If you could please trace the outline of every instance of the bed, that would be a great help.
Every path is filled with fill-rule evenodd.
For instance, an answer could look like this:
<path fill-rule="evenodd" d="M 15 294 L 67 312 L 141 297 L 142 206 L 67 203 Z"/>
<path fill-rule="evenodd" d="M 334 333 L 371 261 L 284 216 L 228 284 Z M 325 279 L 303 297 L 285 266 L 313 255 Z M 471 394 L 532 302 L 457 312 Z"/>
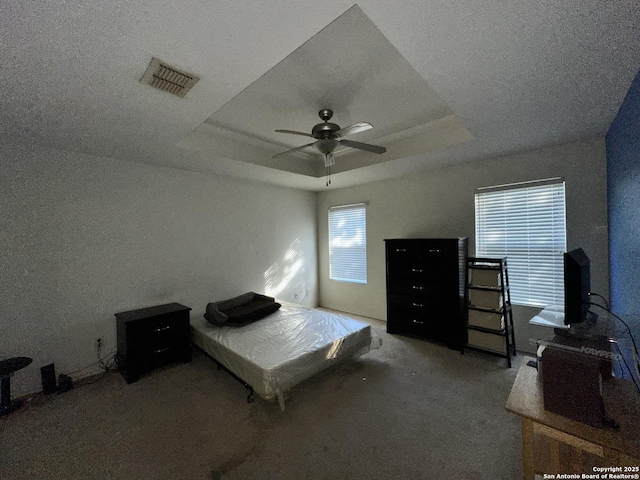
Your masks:
<path fill-rule="evenodd" d="M 280 309 L 260 320 L 241 327 L 215 326 L 203 318 L 191 319 L 191 335 L 193 343 L 243 382 L 254 392 L 267 401 L 278 401 L 283 411 L 285 407 L 285 395 L 297 384 L 319 372 L 345 359 L 358 357 L 381 345 L 380 336 L 368 324 L 342 316 L 294 304 L 283 302 Z"/>

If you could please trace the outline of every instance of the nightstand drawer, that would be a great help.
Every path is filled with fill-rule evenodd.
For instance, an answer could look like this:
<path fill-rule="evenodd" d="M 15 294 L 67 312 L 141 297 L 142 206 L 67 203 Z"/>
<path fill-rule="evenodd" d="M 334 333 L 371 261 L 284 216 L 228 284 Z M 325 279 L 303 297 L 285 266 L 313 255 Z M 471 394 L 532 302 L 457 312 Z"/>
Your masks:
<path fill-rule="evenodd" d="M 147 351 L 142 361 L 148 368 L 148 370 L 180 361 L 190 361 L 186 359 L 190 356 L 190 346 L 187 346 L 179 344 L 175 344 L 157 348 Z M 188 352 L 184 349 L 189 348 Z"/>
<path fill-rule="evenodd" d="M 181 318 L 175 318 L 171 316 L 164 316 L 148 321 L 140 322 L 131 326 L 131 339 L 142 351 L 152 351 L 174 345 L 182 345 L 189 340 L 189 323 L 188 316 Z"/>
<path fill-rule="evenodd" d="M 151 322 L 146 322 L 140 326 L 141 334 L 142 335 L 153 337 L 160 337 L 170 335 L 184 328 L 184 320 L 182 320 L 169 316 L 165 318 L 160 318 Z"/>

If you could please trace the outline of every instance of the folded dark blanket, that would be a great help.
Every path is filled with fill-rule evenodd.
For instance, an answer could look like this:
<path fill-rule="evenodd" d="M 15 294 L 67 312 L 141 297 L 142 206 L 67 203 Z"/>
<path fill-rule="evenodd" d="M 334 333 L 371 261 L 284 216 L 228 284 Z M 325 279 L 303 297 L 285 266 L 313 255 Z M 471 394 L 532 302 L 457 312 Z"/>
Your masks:
<path fill-rule="evenodd" d="M 253 292 L 248 293 L 223 301 L 209 303 L 204 316 L 207 321 L 214 325 L 221 326 L 243 326 L 261 319 L 278 310 L 281 306 L 273 297 L 269 297 Z"/>

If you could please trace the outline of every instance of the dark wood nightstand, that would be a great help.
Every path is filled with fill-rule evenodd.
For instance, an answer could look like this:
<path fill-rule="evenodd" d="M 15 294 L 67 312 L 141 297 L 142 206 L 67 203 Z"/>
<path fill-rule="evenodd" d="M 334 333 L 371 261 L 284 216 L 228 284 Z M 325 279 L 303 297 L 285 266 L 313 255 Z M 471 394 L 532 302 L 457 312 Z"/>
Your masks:
<path fill-rule="evenodd" d="M 120 370 L 127 383 L 133 383 L 143 374 L 161 366 L 180 361 L 185 362 L 191 362 L 190 330 L 189 317 L 190 308 L 177 303 L 172 303 L 148 308 L 127 311 L 115 314 L 117 322 L 118 364 Z"/>

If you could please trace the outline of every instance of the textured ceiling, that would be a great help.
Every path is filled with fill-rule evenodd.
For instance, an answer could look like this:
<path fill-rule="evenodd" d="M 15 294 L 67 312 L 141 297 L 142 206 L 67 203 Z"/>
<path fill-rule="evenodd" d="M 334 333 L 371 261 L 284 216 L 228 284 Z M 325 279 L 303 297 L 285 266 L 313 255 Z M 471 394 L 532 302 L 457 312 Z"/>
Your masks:
<path fill-rule="evenodd" d="M 97 2 L 73 0 L 58 2 L 16 0 L 0 4 L 0 82 L 0 137 L 2 141 L 35 143 L 75 151 L 314 190 L 325 189 L 313 162 L 298 158 L 271 160 L 270 156 L 305 140 L 271 132 L 276 128 L 308 131 L 317 121 L 317 111 L 328 106 L 336 112 L 334 118 L 342 127 L 360 120 L 372 122 L 375 128 L 352 138 L 388 146 L 386 155 L 345 153 L 338 158 L 332 185 L 336 188 L 401 175 L 421 169 L 490 157 L 605 134 L 640 64 L 640 1 L 573 0 L 536 2 L 383 0 L 344 1 L 279 0 L 274 2 L 189 0 L 174 2 L 155 0 Z M 139 80 L 153 55 L 202 78 L 184 100 L 142 85 Z"/>

